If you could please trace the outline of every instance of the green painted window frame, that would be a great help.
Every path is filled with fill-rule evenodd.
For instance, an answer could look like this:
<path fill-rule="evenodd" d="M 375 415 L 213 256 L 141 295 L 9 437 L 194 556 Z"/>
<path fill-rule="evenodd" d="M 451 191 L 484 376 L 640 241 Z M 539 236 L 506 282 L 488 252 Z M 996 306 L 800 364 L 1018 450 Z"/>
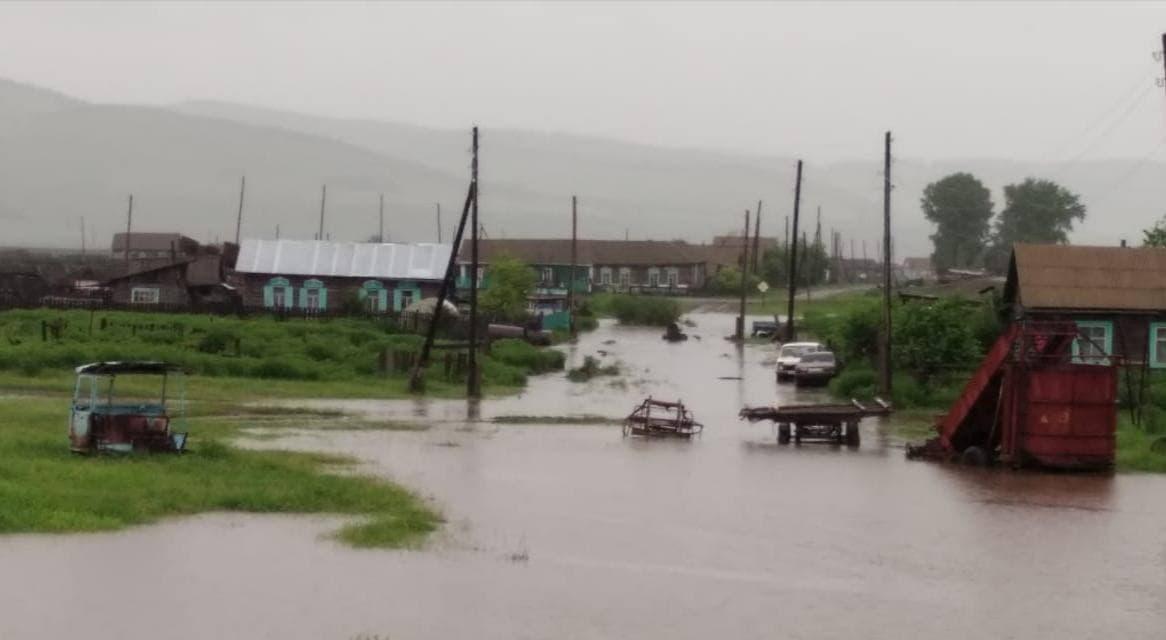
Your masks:
<path fill-rule="evenodd" d="M 1151 368 L 1166 368 L 1166 353 L 1159 353 L 1157 346 L 1157 333 L 1158 329 L 1162 329 L 1166 330 L 1166 322 L 1151 322 L 1149 326 L 1148 349 Z"/>
<path fill-rule="evenodd" d="M 359 297 L 362 302 L 366 301 L 371 297 L 375 296 L 376 305 L 375 312 L 382 313 L 387 310 L 387 296 L 388 292 L 383 282 L 376 280 L 366 280 L 361 286 L 358 292 Z"/>
<path fill-rule="evenodd" d="M 395 312 L 399 312 L 403 311 L 405 306 L 402 302 L 403 294 L 406 290 L 412 292 L 412 299 L 410 304 L 422 300 L 422 291 L 420 287 L 417 283 L 410 281 L 401 281 L 395 285 L 393 292 L 393 308 Z"/>
<path fill-rule="evenodd" d="M 264 303 L 264 307 L 270 309 L 275 309 L 274 288 L 284 288 L 284 309 L 290 309 L 294 307 L 295 291 L 290 282 L 287 278 L 277 276 L 270 279 L 263 287 Z"/>
<path fill-rule="evenodd" d="M 301 309 L 307 310 L 311 309 L 308 304 L 309 295 L 309 291 L 316 291 L 318 296 L 318 305 L 315 311 L 326 311 L 328 307 L 327 288 L 321 280 L 315 279 L 309 279 L 304 281 L 300 289 L 300 293 L 299 300 Z"/>
<path fill-rule="evenodd" d="M 1079 331 L 1083 328 L 1103 328 L 1105 331 L 1103 342 L 1103 348 L 1106 356 L 1113 356 L 1113 322 L 1106 320 L 1076 320 L 1075 323 Z M 1109 358 L 1101 359 L 1096 361 L 1090 360 L 1082 360 L 1080 357 L 1079 339 L 1074 339 L 1072 346 L 1072 350 L 1073 362 L 1081 364 L 1092 364 L 1109 365 Z"/>

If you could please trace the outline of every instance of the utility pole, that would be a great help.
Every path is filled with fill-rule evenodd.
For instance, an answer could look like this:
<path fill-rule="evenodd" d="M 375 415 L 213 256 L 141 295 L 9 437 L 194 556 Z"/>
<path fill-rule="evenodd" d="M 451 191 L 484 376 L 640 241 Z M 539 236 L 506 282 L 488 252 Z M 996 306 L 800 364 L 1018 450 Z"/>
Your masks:
<path fill-rule="evenodd" d="M 784 237 L 783 246 L 784 250 L 788 253 L 789 249 L 789 241 L 790 223 L 790 219 L 788 215 L 785 218 L 785 222 Z"/>
<path fill-rule="evenodd" d="M 889 398 L 892 391 L 892 371 L 891 367 L 892 345 L 891 292 L 891 234 L 890 230 L 891 196 L 891 151 L 892 135 L 888 130 L 885 135 L 884 168 L 884 222 L 883 245 L 883 313 L 882 332 L 880 344 L 880 392 Z"/>
<path fill-rule="evenodd" d="M 441 207 L 440 202 L 435 203 L 436 209 L 437 241 L 439 245 L 442 241 L 442 234 L 441 211 Z"/>
<path fill-rule="evenodd" d="M 325 205 L 326 203 L 326 184 L 322 186 L 322 191 L 319 224 L 319 230 L 316 238 L 321 241 L 325 240 L 324 233 Z"/>
<path fill-rule="evenodd" d="M 750 214 L 749 210 L 745 210 L 744 240 L 742 244 L 741 271 L 741 289 L 739 315 L 736 324 L 736 330 L 734 339 L 738 342 L 744 341 L 747 286 L 749 271 L 749 248 Z"/>
<path fill-rule="evenodd" d="M 802 235 L 802 254 L 799 266 L 799 271 L 806 274 L 806 263 L 809 259 L 809 248 L 807 232 L 803 230 Z M 811 298 L 811 283 L 808 276 L 805 285 L 805 297 L 808 302 Z"/>
<path fill-rule="evenodd" d="M 421 353 L 414 368 L 411 373 L 409 387 L 411 392 L 417 393 L 423 391 L 423 377 L 425 368 L 428 362 L 433 342 L 436 336 L 437 327 L 441 325 L 441 318 L 447 298 L 451 290 L 455 288 L 456 259 L 468 219 L 475 188 L 472 181 L 467 191 L 463 210 L 456 229 L 453 245 L 439 290 L 437 302 L 427 330 L 426 337 Z"/>
<path fill-rule="evenodd" d="M 800 205 L 800 196 L 802 177 L 802 163 L 800 159 L 797 164 L 793 221 L 793 233 L 794 243 L 789 246 L 789 236 L 787 235 L 787 245 L 789 249 L 788 297 L 787 318 L 785 337 L 786 343 L 796 340 L 796 333 L 794 320 L 797 277 L 797 239 Z"/>
<path fill-rule="evenodd" d="M 133 194 L 130 194 L 128 200 L 126 235 L 124 244 L 125 256 L 125 262 L 128 273 L 129 272 L 131 244 L 132 221 L 133 205 Z"/>
<path fill-rule="evenodd" d="M 239 247 L 241 234 L 241 224 L 244 204 L 245 188 L 245 176 L 242 176 L 238 207 L 235 240 L 236 247 Z"/>
<path fill-rule="evenodd" d="M 572 195 L 571 207 L 572 211 L 571 250 L 571 260 L 570 273 L 567 280 L 567 298 L 569 318 L 569 329 L 570 335 L 573 339 L 577 337 L 577 331 L 575 319 L 574 288 L 575 290 L 577 255 L 577 197 Z"/>
<path fill-rule="evenodd" d="M 86 240 L 85 235 L 86 231 L 84 215 L 80 217 L 81 237 L 81 251 L 83 262 L 86 255 Z"/>
<path fill-rule="evenodd" d="M 278 223 L 275 228 L 275 239 L 278 240 L 280 239 L 280 226 Z"/>
<path fill-rule="evenodd" d="M 759 273 L 759 259 L 760 247 L 759 243 L 762 202 L 760 199 L 757 206 L 754 231 L 752 255 L 752 270 L 754 274 Z"/>
<path fill-rule="evenodd" d="M 385 239 L 384 232 L 384 197 L 382 192 L 379 196 L 379 224 L 378 243 L 384 243 Z"/>
<path fill-rule="evenodd" d="M 478 171 L 479 163 L 478 127 L 474 126 L 472 132 L 472 148 L 471 181 L 472 196 L 470 213 L 471 217 L 471 262 L 470 285 L 470 316 L 468 365 L 467 396 L 471 398 L 480 397 L 480 382 L 476 354 L 478 347 L 478 287 L 479 249 L 478 245 L 480 228 L 479 223 Z"/>

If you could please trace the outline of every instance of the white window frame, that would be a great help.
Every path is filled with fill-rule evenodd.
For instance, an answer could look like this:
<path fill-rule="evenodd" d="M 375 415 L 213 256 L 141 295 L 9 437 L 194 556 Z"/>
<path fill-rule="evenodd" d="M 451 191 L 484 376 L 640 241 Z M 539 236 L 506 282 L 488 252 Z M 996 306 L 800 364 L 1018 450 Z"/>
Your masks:
<path fill-rule="evenodd" d="M 602 285 L 609 286 L 613 284 L 612 271 L 610 267 L 602 267 L 600 270 L 600 284 Z"/>
<path fill-rule="evenodd" d="M 131 303 L 136 304 L 159 304 L 160 300 L 160 287 L 133 287 L 131 290 Z"/>
<path fill-rule="evenodd" d="M 655 267 L 651 267 L 648 271 L 648 286 L 654 288 L 660 286 L 660 272 L 659 268 Z"/>
<path fill-rule="evenodd" d="M 680 283 L 679 280 L 679 269 L 674 267 L 666 268 L 666 283 L 668 287 L 672 289 L 679 288 Z"/>
<path fill-rule="evenodd" d="M 281 309 L 287 307 L 288 298 L 291 287 L 289 286 L 271 286 L 272 296 L 272 307 L 276 309 Z"/>
<path fill-rule="evenodd" d="M 618 283 L 621 288 L 630 288 L 631 284 L 631 268 L 621 267 L 618 273 Z"/>
<path fill-rule="evenodd" d="M 541 282 L 545 284 L 552 285 L 554 282 L 554 272 L 553 267 L 543 267 L 541 270 L 542 279 Z"/>
<path fill-rule="evenodd" d="M 1113 321 L 1095 320 L 1086 321 L 1076 321 L 1078 332 L 1083 335 L 1089 336 L 1095 331 L 1100 331 L 1101 336 L 1092 336 L 1092 342 L 1079 339 L 1075 339 L 1072 346 L 1072 354 L 1074 363 L 1108 365 L 1110 361 L 1108 356 L 1113 355 Z M 1102 353 L 1092 353 L 1095 348 L 1093 342 L 1101 346 Z"/>

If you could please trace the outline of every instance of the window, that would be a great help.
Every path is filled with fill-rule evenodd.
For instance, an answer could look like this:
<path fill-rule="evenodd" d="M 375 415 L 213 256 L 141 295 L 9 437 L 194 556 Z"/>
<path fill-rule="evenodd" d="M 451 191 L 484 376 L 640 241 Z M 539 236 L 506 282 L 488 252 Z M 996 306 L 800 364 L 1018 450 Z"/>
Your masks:
<path fill-rule="evenodd" d="M 327 290 L 323 282 L 317 279 L 311 279 L 304 281 L 303 286 L 300 292 L 300 308 L 310 311 L 321 311 L 326 310 L 328 306 L 327 297 Z"/>
<path fill-rule="evenodd" d="M 623 267 L 625 268 L 620 268 L 619 275 L 619 286 L 622 288 L 629 288 L 631 284 L 631 273 L 629 268 Z"/>
<path fill-rule="evenodd" d="M 610 286 L 612 283 L 612 272 L 611 268 L 607 267 L 600 268 L 600 284 L 603 285 Z"/>
<path fill-rule="evenodd" d="M 553 284 L 554 280 L 553 269 L 550 267 L 544 267 L 541 271 L 541 282 L 545 284 Z"/>
<path fill-rule="evenodd" d="M 1075 362 L 1087 364 L 1110 364 L 1106 356 L 1112 355 L 1112 322 L 1106 321 L 1077 321 L 1077 326 L 1080 337 L 1074 341 L 1072 351 Z"/>
<path fill-rule="evenodd" d="M 273 302 L 272 306 L 276 308 L 283 308 L 288 306 L 287 289 L 286 287 L 272 287 L 272 298 Z"/>
<path fill-rule="evenodd" d="M 1166 368 L 1166 322 L 1155 322 L 1150 324 L 1150 342 L 1149 349 L 1150 365 L 1155 368 Z"/>
<path fill-rule="evenodd" d="M 319 289 L 306 289 L 306 301 L 305 305 L 308 310 L 316 311 L 320 309 L 320 293 Z"/>
<path fill-rule="evenodd" d="M 668 268 L 666 272 L 667 284 L 669 288 L 677 288 L 679 285 L 679 272 L 677 268 Z"/>
<path fill-rule="evenodd" d="M 158 304 L 160 295 L 159 288 L 141 287 L 136 287 L 131 290 L 131 302 L 134 304 Z"/>
<path fill-rule="evenodd" d="M 402 309 L 408 308 L 413 302 L 414 295 L 414 291 L 410 289 L 400 291 L 400 304 Z"/>
<path fill-rule="evenodd" d="M 648 270 L 648 287 L 658 287 L 660 283 L 660 273 L 658 268 L 653 267 Z"/>

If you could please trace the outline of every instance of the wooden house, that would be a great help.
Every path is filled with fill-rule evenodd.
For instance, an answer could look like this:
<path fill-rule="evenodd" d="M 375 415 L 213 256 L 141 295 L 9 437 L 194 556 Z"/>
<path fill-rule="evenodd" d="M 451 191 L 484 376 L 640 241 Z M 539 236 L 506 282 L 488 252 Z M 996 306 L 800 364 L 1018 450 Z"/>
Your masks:
<path fill-rule="evenodd" d="M 204 255 L 185 259 L 158 266 L 140 268 L 110 279 L 104 284 L 108 288 L 111 302 L 117 305 L 187 307 L 197 307 L 204 304 L 230 303 L 232 299 L 232 288 L 225 284 L 221 257 L 217 255 Z"/>
<path fill-rule="evenodd" d="M 1013 247 L 1003 298 L 1012 320 L 1071 320 L 1088 340 L 1079 339 L 1073 347 L 1074 356 L 1083 362 L 1104 361 L 1110 356 L 1119 356 L 1125 365 L 1147 368 L 1166 368 L 1166 248 L 1141 248 L 1018 244 Z"/>
<path fill-rule="evenodd" d="M 426 243 L 367 243 L 320 241 L 246 239 L 242 241 L 231 282 L 240 290 L 244 307 L 322 312 L 340 307 L 346 299 L 357 300 L 369 311 L 375 313 L 398 312 L 423 298 L 436 296 L 448 262 L 451 249 L 450 245 Z"/>

